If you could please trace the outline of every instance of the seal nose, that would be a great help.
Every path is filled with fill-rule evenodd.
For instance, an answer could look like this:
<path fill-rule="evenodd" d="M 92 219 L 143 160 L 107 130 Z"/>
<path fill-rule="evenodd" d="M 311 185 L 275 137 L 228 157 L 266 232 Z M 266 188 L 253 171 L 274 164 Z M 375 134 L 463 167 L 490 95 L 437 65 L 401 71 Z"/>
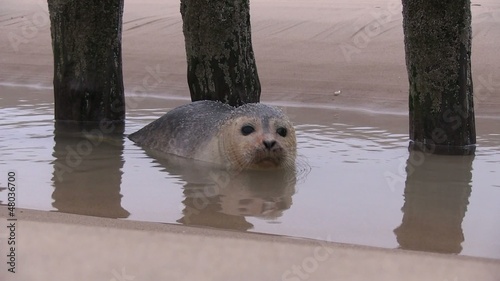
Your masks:
<path fill-rule="evenodd" d="M 276 141 L 274 140 L 264 140 L 263 143 L 266 148 L 267 149 L 271 149 L 276 143 Z"/>

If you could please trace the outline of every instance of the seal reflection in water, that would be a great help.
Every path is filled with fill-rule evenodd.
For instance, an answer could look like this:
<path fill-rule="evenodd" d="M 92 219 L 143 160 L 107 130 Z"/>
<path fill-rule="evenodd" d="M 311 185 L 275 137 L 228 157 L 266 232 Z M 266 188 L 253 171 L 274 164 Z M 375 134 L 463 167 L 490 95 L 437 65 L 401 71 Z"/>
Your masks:
<path fill-rule="evenodd" d="M 217 164 L 230 169 L 294 168 L 296 155 L 296 140 L 295 131 L 291 123 L 283 112 L 277 108 L 259 103 L 246 104 L 239 107 L 233 107 L 223 103 L 214 101 L 197 101 L 176 108 L 128 137 L 142 147 L 158 151 Z"/>

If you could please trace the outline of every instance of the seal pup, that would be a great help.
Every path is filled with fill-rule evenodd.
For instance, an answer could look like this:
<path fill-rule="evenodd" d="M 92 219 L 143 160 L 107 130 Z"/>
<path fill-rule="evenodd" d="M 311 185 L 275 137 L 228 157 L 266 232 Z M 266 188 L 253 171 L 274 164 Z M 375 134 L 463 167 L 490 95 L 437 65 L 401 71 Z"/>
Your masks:
<path fill-rule="evenodd" d="M 217 164 L 223 167 L 233 169 L 240 169 L 295 168 L 296 142 L 295 130 L 285 114 L 277 108 L 259 103 L 253 103 L 245 104 L 239 107 L 233 107 L 220 102 L 203 100 L 190 103 L 173 109 L 164 115 L 133 134 L 129 135 L 129 139 L 142 147 L 156 151 Z"/>

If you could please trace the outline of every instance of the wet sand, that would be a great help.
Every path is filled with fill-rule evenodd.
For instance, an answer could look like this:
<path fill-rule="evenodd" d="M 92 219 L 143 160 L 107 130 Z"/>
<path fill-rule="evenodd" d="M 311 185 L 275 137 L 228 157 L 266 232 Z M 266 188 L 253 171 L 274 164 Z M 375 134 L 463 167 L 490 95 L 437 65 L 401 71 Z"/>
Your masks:
<path fill-rule="evenodd" d="M 252 0 L 251 7 L 253 41 L 259 74 L 262 84 L 262 100 L 296 105 L 309 104 L 348 109 L 367 110 L 378 113 L 390 113 L 407 114 L 407 80 L 404 56 L 401 8 L 400 1 L 393 0 L 389 1 L 276 1 Z M 123 42 L 124 81 L 128 97 L 144 94 L 188 98 L 188 90 L 186 82 L 186 67 L 182 27 L 178 1 L 168 0 L 164 1 L 126 1 L 124 9 Z M 52 72 L 52 59 L 49 24 L 46 3 L 42 1 L 25 0 L 21 1 L 5 1 L 1 4 L 0 25 L 0 46 L 1 56 L 0 84 L 31 85 L 51 86 Z M 473 73 L 475 88 L 477 116 L 497 117 L 500 100 L 500 57 L 495 55 L 495 47 L 500 40 L 500 3 L 493 0 L 484 0 L 473 5 Z M 143 86 L 143 80 L 150 76 L 157 82 Z"/>
<path fill-rule="evenodd" d="M 166 278 L 170 280 L 387 280 L 496 280 L 500 273 L 500 261 L 496 260 L 375 248 L 303 239 L 195 228 L 175 225 L 135 222 L 29 210 L 18 210 L 19 242 L 17 273 L 6 275 L 3 262 L 0 275 L 12 280 L 157 280 Z M 7 212 L 5 207 L 1 207 L 1 218 Z"/>

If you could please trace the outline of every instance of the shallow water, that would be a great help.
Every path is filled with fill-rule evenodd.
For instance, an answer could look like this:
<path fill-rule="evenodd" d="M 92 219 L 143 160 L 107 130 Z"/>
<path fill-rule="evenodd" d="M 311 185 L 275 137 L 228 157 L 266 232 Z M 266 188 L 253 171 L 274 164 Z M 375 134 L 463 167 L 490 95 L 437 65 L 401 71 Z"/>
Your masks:
<path fill-rule="evenodd" d="M 499 165 L 500 161 L 500 134 L 480 133 L 478 139 L 479 146 L 475 157 L 434 156 L 407 152 L 406 116 L 369 115 L 357 112 L 312 108 L 284 108 L 296 126 L 299 156 L 297 174 L 234 173 L 211 169 L 182 159 L 160 160 L 124 138 L 91 134 L 67 136 L 63 134 L 54 135 L 53 108 L 50 89 L 3 84 L 0 109 L 0 169 L 3 176 L 0 187 L 4 188 L 8 170 L 16 171 L 18 184 L 17 207 L 115 218 L 199 226 L 301 237 L 365 245 L 500 258 L 500 203 Z M 156 104 L 157 108 L 129 108 L 125 134 L 133 133 L 171 108 L 187 101 L 150 98 L 149 104 Z M 0 190 L 0 203 L 5 204 L 7 199 L 6 190 Z"/>

